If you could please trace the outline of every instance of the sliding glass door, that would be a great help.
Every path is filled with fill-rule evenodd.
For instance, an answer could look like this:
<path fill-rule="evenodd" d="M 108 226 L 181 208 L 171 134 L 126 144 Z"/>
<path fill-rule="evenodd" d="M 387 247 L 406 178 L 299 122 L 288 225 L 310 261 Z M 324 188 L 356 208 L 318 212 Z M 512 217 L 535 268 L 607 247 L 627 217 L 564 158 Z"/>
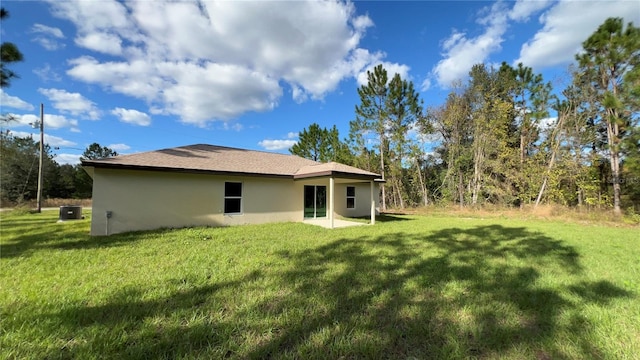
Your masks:
<path fill-rule="evenodd" d="M 327 212 L 326 205 L 326 196 L 327 198 L 326 186 L 312 186 L 304 185 L 304 218 L 313 218 L 326 217 Z"/>

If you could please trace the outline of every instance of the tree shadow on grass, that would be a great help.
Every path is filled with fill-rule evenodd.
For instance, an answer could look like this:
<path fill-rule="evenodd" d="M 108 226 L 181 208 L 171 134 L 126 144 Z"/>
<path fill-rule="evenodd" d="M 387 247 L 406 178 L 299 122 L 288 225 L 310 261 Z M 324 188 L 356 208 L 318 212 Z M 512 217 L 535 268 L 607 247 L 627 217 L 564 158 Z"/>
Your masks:
<path fill-rule="evenodd" d="M 414 220 L 407 217 L 401 216 L 405 214 L 397 214 L 381 213 L 376 215 L 375 219 L 376 223 L 382 223 L 401 222 Z M 361 216 L 359 217 L 352 217 L 351 219 L 356 219 L 366 221 L 370 221 L 370 216 Z M 349 219 L 348 217 L 344 219 Z"/>
<path fill-rule="evenodd" d="M 17 236 L 9 240 L 3 241 L 0 251 L 3 258 L 11 258 L 30 255 L 35 251 L 56 249 L 63 250 L 71 250 L 101 248 L 126 245 L 141 238 L 140 234 L 129 233 L 129 234 L 107 237 L 93 237 L 88 234 L 86 228 L 80 228 L 66 229 L 59 232 L 49 229 L 44 229 L 37 231 L 31 231 L 26 234 Z M 153 231 L 144 233 L 152 235 Z"/>
<path fill-rule="evenodd" d="M 168 230 L 165 229 L 155 231 L 137 232 L 132 232 L 104 237 L 89 236 L 88 220 L 57 222 L 50 217 L 35 217 L 27 219 L 11 219 L 3 222 L 2 243 L 0 247 L 0 253 L 3 258 L 12 258 L 31 255 L 34 251 L 47 250 L 69 250 L 90 249 L 125 245 L 148 236 L 152 237 Z"/>
<path fill-rule="evenodd" d="M 399 215 L 405 215 L 403 214 L 394 214 L 382 213 L 378 215 L 376 215 L 376 222 L 384 223 L 388 222 L 409 221 L 413 219 L 411 219 L 406 217 L 398 216 Z"/>
<path fill-rule="evenodd" d="M 588 358 L 604 355 L 591 340 L 593 325 L 580 316 L 581 303 L 605 304 L 614 298 L 631 297 L 630 293 L 606 281 L 592 282 L 581 281 L 566 288 L 546 287 L 540 283 L 543 271 L 547 268 L 567 274 L 578 274 L 582 271 L 576 250 L 562 242 L 525 229 L 492 225 L 466 229 L 447 229 L 425 236 L 397 233 L 374 239 L 343 239 L 303 253 L 293 258 L 295 269 L 282 274 L 282 283 L 296 284 L 291 296 L 281 305 L 272 307 L 270 298 L 264 305 L 274 317 L 315 307 L 309 303 L 322 304 L 320 312 L 313 310 L 298 323 L 284 324 L 276 337 L 249 353 L 252 358 L 308 357 L 349 358 L 448 358 L 495 357 L 514 352 L 516 357 L 563 358 L 576 356 Z M 566 354 L 567 345 L 557 339 L 570 337 L 575 345 L 572 354 Z M 580 302 L 570 299 L 569 292 L 580 297 Z M 576 323 L 581 325 L 578 333 L 574 327 Z M 567 325 L 563 316 L 571 319 Z"/>
<path fill-rule="evenodd" d="M 104 305 L 77 304 L 49 315 L 50 328 L 64 328 L 64 337 L 84 336 L 81 341 L 64 348 L 63 356 L 48 352 L 47 357 L 169 358 L 190 357 L 221 358 L 418 358 L 422 359 L 455 358 L 600 358 L 610 356 L 593 341 L 595 325 L 580 313 L 586 305 L 602 306 L 617 298 L 632 297 L 630 293 L 607 281 L 584 281 L 577 251 L 561 241 L 522 228 L 491 225 L 465 229 L 451 228 L 428 234 L 392 233 L 383 236 L 336 240 L 325 245 L 294 252 L 282 250 L 272 261 L 287 263 L 286 267 L 255 265 L 262 267 L 236 280 L 214 284 L 198 284 L 148 300 L 149 289 L 122 290 Z M 242 307 L 235 297 L 245 297 L 260 296 L 258 300 Z M 548 271 L 564 278 L 564 283 L 550 283 Z M 102 338 L 121 337 L 107 348 Z"/>
<path fill-rule="evenodd" d="M 215 346 L 224 343 L 238 332 L 238 326 L 232 321 L 221 321 L 213 322 L 206 314 L 213 311 L 223 313 L 232 310 L 227 308 L 224 300 L 226 296 L 219 293 L 232 291 L 258 279 L 263 275 L 258 271 L 254 271 L 236 280 L 197 286 L 191 286 L 190 281 L 195 279 L 177 279 L 173 281 L 175 289 L 170 295 L 149 298 L 149 289 L 125 288 L 114 294 L 106 304 L 92 306 L 82 304 L 69 307 L 48 315 L 44 321 L 40 321 L 40 327 L 49 327 L 50 331 L 67 342 L 61 349 L 38 349 L 40 353 L 46 354 L 43 358 L 85 358 L 94 357 L 120 359 L 178 358 L 186 356 L 197 357 L 201 350 L 208 349 L 206 358 L 220 358 L 232 353 L 230 349 Z M 176 321 L 166 321 L 176 316 Z"/>
<path fill-rule="evenodd" d="M 10 258 L 30 255 L 33 252 L 66 241 L 78 241 L 89 238 L 87 225 L 87 221 L 57 223 L 55 218 L 51 216 L 45 216 L 32 215 L 28 218 L 8 219 L 3 219 L 2 224 L 2 239 L 0 251 L 3 258 Z"/>

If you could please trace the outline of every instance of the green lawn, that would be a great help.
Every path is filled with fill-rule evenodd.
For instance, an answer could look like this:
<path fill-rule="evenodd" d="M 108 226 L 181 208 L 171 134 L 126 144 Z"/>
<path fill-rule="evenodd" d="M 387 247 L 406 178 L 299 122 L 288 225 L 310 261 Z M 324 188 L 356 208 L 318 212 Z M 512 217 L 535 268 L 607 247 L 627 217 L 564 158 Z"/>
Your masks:
<path fill-rule="evenodd" d="M 456 358 L 545 359 L 633 359 L 640 353 L 640 229 L 522 219 L 468 219 L 443 216 L 385 216 L 375 225 L 330 230 L 303 224 L 276 224 L 222 228 L 201 228 L 133 233 L 102 238 L 88 236 L 89 220 L 57 223 L 57 212 L 38 214 L 2 214 L 0 266 L 0 357 L 17 359 L 258 358 L 340 358 L 441 359 Z"/>

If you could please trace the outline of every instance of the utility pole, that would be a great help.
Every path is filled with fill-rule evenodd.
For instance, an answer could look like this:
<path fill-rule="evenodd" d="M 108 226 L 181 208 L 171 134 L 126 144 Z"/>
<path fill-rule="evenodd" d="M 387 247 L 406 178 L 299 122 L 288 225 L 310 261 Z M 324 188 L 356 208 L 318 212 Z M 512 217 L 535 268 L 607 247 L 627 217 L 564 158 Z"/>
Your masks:
<path fill-rule="evenodd" d="M 38 186 L 37 191 L 37 212 L 41 214 L 42 204 L 42 198 L 43 176 L 43 168 L 44 146 L 44 107 L 42 103 L 40 105 L 40 119 L 39 124 L 40 132 L 40 136 L 39 153 L 40 151 L 39 164 Z"/>

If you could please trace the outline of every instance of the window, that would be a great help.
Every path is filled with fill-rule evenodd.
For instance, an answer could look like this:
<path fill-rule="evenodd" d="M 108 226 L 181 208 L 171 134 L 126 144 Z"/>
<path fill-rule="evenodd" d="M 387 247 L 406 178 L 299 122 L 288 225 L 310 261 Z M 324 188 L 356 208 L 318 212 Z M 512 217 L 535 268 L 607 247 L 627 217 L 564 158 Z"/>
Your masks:
<path fill-rule="evenodd" d="M 242 183 L 238 182 L 225 182 L 224 207 L 224 214 L 238 214 L 242 213 Z"/>
<path fill-rule="evenodd" d="M 355 209 L 355 187 L 353 186 L 347 186 L 346 189 L 346 195 L 347 193 L 346 200 L 346 205 L 347 209 Z"/>

